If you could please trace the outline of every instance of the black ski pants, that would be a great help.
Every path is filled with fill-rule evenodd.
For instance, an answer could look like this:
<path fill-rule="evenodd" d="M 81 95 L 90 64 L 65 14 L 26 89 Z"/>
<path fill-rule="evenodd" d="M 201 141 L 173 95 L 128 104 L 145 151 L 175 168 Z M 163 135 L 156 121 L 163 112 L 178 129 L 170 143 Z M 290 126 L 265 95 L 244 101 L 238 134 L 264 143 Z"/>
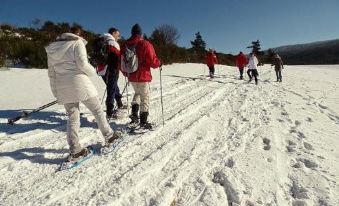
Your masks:
<path fill-rule="evenodd" d="M 238 67 L 239 69 L 240 75 L 240 79 L 244 79 L 243 78 L 244 67 Z"/>
<path fill-rule="evenodd" d="M 257 69 L 252 69 L 250 70 L 251 69 L 247 70 L 247 73 L 249 77 L 250 81 L 251 81 L 254 76 L 255 79 L 256 84 L 258 82 L 257 75 L 258 77 L 258 73 Z"/>
<path fill-rule="evenodd" d="M 210 76 L 214 76 L 215 70 L 214 66 L 209 66 L 209 72 Z"/>

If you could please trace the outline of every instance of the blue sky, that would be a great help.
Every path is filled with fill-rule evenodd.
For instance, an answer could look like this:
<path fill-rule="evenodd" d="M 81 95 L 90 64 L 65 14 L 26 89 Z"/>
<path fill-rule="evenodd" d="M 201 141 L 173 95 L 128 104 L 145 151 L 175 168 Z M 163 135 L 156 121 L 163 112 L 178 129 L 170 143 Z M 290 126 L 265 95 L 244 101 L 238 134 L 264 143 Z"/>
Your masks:
<path fill-rule="evenodd" d="M 207 44 L 207 48 L 213 48 L 220 52 L 237 54 L 240 50 L 247 52 L 246 46 L 253 40 L 260 40 L 263 49 L 285 45 L 333 39 L 339 39 L 339 0 L 133 0 L 101 0 L 0 0 L 0 23 L 7 23 L 19 26 L 29 26 L 32 20 L 36 18 L 58 22 L 76 22 L 88 29 L 97 33 L 102 33 L 112 26 L 119 28 L 123 36 L 129 37 L 131 25 L 138 22 L 142 27 L 145 34 L 150 35 L 154 28 L 162 24 L 171 24 L 177 28 L 181 36 L 177 44 L 186 47 L 190 47 L 190 41 L 194 39 L 194 34 L 199 30 Z"/>

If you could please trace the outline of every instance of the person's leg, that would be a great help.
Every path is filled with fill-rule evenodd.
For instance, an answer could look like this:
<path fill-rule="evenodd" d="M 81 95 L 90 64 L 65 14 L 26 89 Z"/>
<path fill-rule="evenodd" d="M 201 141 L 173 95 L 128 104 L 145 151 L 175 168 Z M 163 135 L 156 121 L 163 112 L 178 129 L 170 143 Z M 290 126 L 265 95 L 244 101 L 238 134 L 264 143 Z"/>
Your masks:
<path fill-rule="evenodd" d="M 70 154 L 73 155 L 80 152 L 82 149 L 81 145 L 79 143 L 79 139 L 78 135 L 80 127 L 80 120 L 79 103 L 68 103 L 64 105 L 68 117 L 67 124 L 67 139 L 69 146 L 70 150 Z"/>
<path fill-rule="evenodd" d="M 140 91 L 139 89 L 140 93 L 140 112 L 148 112 L 149 110 L 149 82 L 143 82 L 145 83 L 140 83 Z"/>
<path fill-rule="evenodd" d="M 258 84 L 258 77 L 257 79 L 258 75 L 258 70 L 256 69 L 252 71 L 252 77 L 253 75 L 255 79 L 255 83 Z"/>
<path fill-rule="evenodd" d="M 239 67 L 240 77 L 240 79 L 243 79 L 243 73 L 244 67 Z"/>
<path fill-rule="evenodd" d="M 214 77 L 215 71 L 215 67 L 213 65 L 211 69 L 212 75 L 212 77 Z"/>
<path fill-rule="evenodd" d="M 280 79 L 279 74 L 279 70 L 277 69 L 275 69 L 276 76 L 277 78 L 277 83 Z"/>
<path fill-rule="evenodd" d="M 131 115 L 130 117 L 132 121 L 130 122 L 133 123 L 138 123 L 139 121 L 139 113 L 140 97 L 139 84 L 141 83 L 131 82 L 133 88 L 135 93 L 134 94 L 133 99 L 131 104 L 132 108 Z"/>
<path fill-rule="evenodd" d="M 152 127 L 152 125 L 148 122 L 149 110 L 149 82 L 145 82 L 140 84 L 140 97 L 141 101 L 140 106 L 140 126 L 144 127 L 145 128 L 151 129 Z"/>
<path fill-rule="evenodd" d="M 249 77 L 249 83 L 252 79 L 251 72 L 252 70 L 249 69 L 248 68 L 247 73 Z"/>
<path fill-rule="evenodd" d="M 106 118 L 105 117 L 104 111 L 103 111 L 99 100 L 98 97 L 92 97 L 82 102 L 91 112 L 95 118 L 99 129 L 104 137 L 106 139 L 112 136 L 113 135 L 113 131 L 108 123 Z"/>
<path fill-rule="evenodd" d="M 106 104 L 106 113 L 107 117 L 111 117 L 113 113 L 114 103 L 115 88 L 115 84 L 113 76 L 111 75 L 107 72 L 106 75 L 107 75 L 106 78 L 107 91 Z"/>
<path fill-rule="evenodd" d="M 281 83 L 282 81 L 282 72 L 280 68 L 279 73 L 279 77 Z"/>
<path fill-rule="evenodd" d="M 210 66 L 208 66 L 209 70 L 209 76 L 212 77 L 212 67 Z"/>
<path fill-rule="evenodd" d="M 115 81 L 114 82 L 115 86 L 114 97 L 118 108 L 122 108 L 123 106 L 122 100 L 122 96 L 120 92 L 119 86 L 118 85 L 119 73 L 117 73 L 115 77 Z"/>

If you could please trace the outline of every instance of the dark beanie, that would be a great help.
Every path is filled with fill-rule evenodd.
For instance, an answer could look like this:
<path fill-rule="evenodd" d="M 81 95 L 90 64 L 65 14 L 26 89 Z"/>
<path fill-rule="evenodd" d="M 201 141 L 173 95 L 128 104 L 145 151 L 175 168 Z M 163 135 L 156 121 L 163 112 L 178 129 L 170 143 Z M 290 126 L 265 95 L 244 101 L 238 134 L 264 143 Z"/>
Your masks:
<path fill-rule="evenodd" d="M 137 35 L 141 35 L 142 34 L 142 30 L 139 24 L 136 24 L 132 27 L 131 32 L 132 36 Z"/>

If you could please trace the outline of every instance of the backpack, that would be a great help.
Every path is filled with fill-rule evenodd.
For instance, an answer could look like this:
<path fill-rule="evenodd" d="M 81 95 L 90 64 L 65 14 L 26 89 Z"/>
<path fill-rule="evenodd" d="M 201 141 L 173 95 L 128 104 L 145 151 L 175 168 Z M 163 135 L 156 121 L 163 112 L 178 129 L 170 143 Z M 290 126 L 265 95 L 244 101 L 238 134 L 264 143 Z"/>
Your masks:
<path fill-rule="evenodd" d="M 108 57 L 107 47 L 108 49 L 108 47 L 106 39 L 102 36 L 98 37 L 94 40 L 93 48 L 93 52 L 91 58 L 91 62 L 94 67 L 97 67 L 101 65 L 105 65 Z"/>
<path fill-rule="evenodd" d="M 135 45 L 125 45 L 125 48 L 122 54 L 121 55 L 121 71 L 122 71 L 129 74 L 132 73 L 136 72 L 138 68 L 138 65 L 139 61 L 137 56 L 136 53 L 137 44 L 133 44 Z"/>

